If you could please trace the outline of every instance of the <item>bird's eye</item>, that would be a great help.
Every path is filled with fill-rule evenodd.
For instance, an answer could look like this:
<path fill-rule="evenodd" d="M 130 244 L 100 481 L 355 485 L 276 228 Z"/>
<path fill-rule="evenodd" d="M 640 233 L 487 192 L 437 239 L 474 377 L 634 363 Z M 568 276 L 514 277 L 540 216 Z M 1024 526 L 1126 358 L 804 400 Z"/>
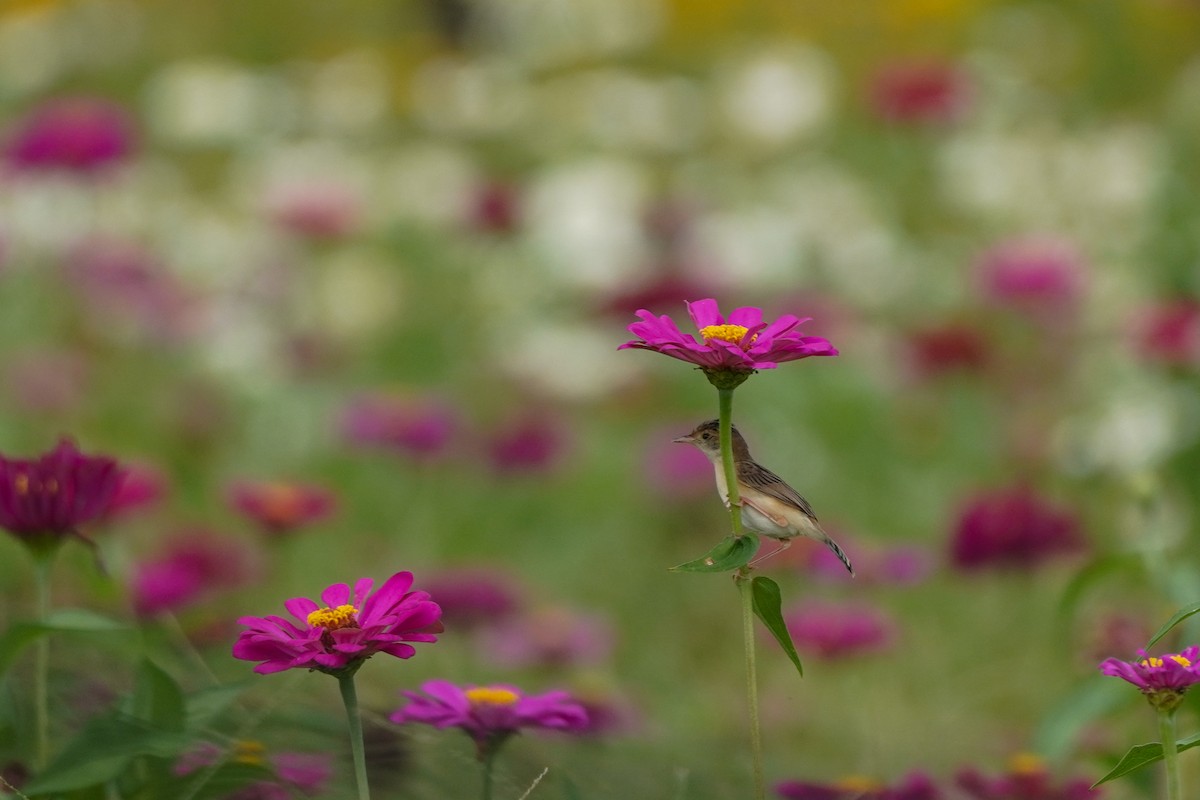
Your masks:
<path fill-rule="evenodd" d="M 711 432 L 710 432 L 705 431 L 701 436 L 702 439 L 707 440 L 711 439 L 713 437 L 712 436 Z"/>

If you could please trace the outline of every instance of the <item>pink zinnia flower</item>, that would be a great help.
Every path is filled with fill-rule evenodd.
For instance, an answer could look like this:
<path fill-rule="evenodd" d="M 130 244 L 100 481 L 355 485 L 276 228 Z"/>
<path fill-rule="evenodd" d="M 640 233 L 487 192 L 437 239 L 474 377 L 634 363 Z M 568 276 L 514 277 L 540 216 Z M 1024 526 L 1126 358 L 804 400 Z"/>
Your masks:
<path fill-rule="evenodd" d="M 54 450 L 35 459 L 25 460 L 11 459 L 0 453 L 0 525 L 29 545 L 36 540 L 60 540 L 67 536 L 79 536 L 78 526 L 95 519 L 106 511 L 122 480 L 122 472 L 114 459 L 102 456 L 85 456 L 70 440 L 62 439 Z"/>
<path fill-rule="evenodd" d="M 786 800 L 941 800 L 945 795 L 927 774 L 920 772 L 911 772 L 892 787 L 864 777 L 852 776 L 829 784 L 803 781 L 787 781 L 775 785 L 775 793 Z"/>
<path fill-rule="evenodd" d="M 105 523 L 120 518 L 150 506 L 159 501 L 168 492 L 168 480 L 164 473 L 153 465 L 141 463 L 131 463 L 127 467 L 122 481 L 103 516 Z"/>
<path fill-rule="evenodd" d="M 527 695 L 515 687 L 507 685 L 473 686 L 461 687 L 444 680 L 432 680 L 421 685 L 424 694 L 412 691 L 401 692 L 410 702 L 389 716 L 397 724 L 413 722 L 431 725 L 437 728 L 457 727 L 467 733 L 476 744 L 478 755 L 482 759 L 491 754 L 510 736 L 525 728 L 553 730 L 574 733 L 584 732 L 588 724 L 587 714 L 581 705 L 563 691 L 553 691 L 539 695 Z"/>
<path fill-rule="evenodd" d="M 1138 314 L 1133 326 L 1133 339 L 1138 355 L 1150 361 L 1169 366 L 1182 367 L 1194 367 L 1200 364 L 1200 303 L 1197 299 L 1188 297 L 1159 303 L 1143 309 Z"/>
<path fill-rule="evenodd" d="M 482 184 L 476 188 L 468 210 L 469 223 L 475 229 L 484 233 L 499 234 L 511 234 L 519 228 L 522 218 L 521 197 L 517 187 L 508 183 L 495 181 Z"/>
<path fill-rule="evenodd" d="M 549 417 L 530 414 L 490 431 L 487 447 L 489 459 L 494 471 L 499 474 L 542 473 L 551 471 L 563 457 L 567 449 L 567 441 L 563 428 Z"/>
<path fill-rule="evenodd" d="M 32 110 L 24 119 L 20 120 L 8 138 L 5 154 L 8 162 L 17 168 L 26 170 L 61 169 L 82 173 L 94 173 L 129 156 L 134 148 L 134 128 L 131 116 L 126 109 L 108 100 L 91 97 L 70 97 L 50 100 Z"/>
<path fill-rule="evenodd" d="M 329 516 L 335 508 L 335 501 L 332 492 L 320 486 L 277 481 L 269 482 L 242 481 L 231 485 L 228 495 L 229 503 L 234 510 L 255 522 L 268 534 L 279 535 L 292 532 L 298 528 Z"/>
<path fill-rule="evenodd" d="M 350 444 L 395 450 L 420 458 L 432 458 L 442 454 L 447 448 L 458 426 L 458 414 L 449 404 L 432 397 L 412 397 L 403 394 L 375 393 L 354 398 L 342 412 L 341 427 L 345 438 Z"/>
<path fill-rule="evenodd" d="M 687 303 L 687 309 L 700 334 L 700 340 L 681 332 L 674 321 L 667 316 L 657 317 L 645 309 L 638 310 L 637 315 L 641 320 L 628 326 L 628 331 L 640 338 L 621 345 L 618 349 L 630 348 L 651 350 L 701 367 L 706 373 L 717 372 L 749 373 L 761 369 L 773 369 L 780 363 L 815 356 L 837 356 L 837 350 L 824 338 L 801 335 L 797 327 L 807 320 L 786 314 L 770 324 L 762 321 L 763 311 L 756 307 L 735 308 L 727 318 L 721 315 L 716 300 L 705 299 Z"/>
<path fill-rule="evenodd" d="M 825 603 L 802 606 L 786 614 L 785 623 L 798 648 L 825 659 L 841 658 L 884 649 L 895 639 L 895 622 L 883 612 L 862 604 L 845 605 Z"/>
<path fill-rule="evenodd" d="M 314 240 L 335 240 L 350 236 L 357 232 L 361 225 L 363 214 L 361 197 L 347 185 L 321 182 L 288 184 L 275 187 L 269 192 L 265 202 L 266 212 L 277 226 L 297 236 Z"/>
<path fill-rule="evenodd" d="M 204 529 L 188 529 L 172 537 L 161 555 L 134 566 L 130 584 L 133 607 L 138 616 L 147 617 L 164 612 L 175 612 L 200 602 L 219 590 L 243 584 L 249 579 L 251 572 L 249 553 L 236 541 L 218 537 Z"/>
<path fill-rule="evenodd" d="M 484 632 L 484 647 L 492 663 L 515 667 L 539 666 L 560 668 L 564 666 L 596 663 L 606 659 L 613 649 L 614 634 L 610 623 L 600 615 L 580 613 L 563 607 L 544 607 L 515 618 L 510 618 L 492 626 Z"/>
<path fill-rule="evenodd" d="M 278 616 L 239 618 L 238 623 L 247 626 L 233 646 L 234 658 L 261 662 L 254 671 L 264 675 L 298 667 L 337 675 L 348 669 L 356 669 L 364 661 L 380 651 L 405 660 L 416 653 L 408 642 L 435 642 L 440 631 L 441 610 L 424 591 L 409 591 L 414 577 L 408 571 L 391 575 L 374 594 L 370 594 L 374 581 L 370 578 L 358 579 L 352 591 L 346 583 L 329 586 L 321 595 L 324 607 L 307 598 L 293 598 L 284 605 L 299 624 Z"/>
<path fill-rule="evenodd" d="M 1062 239 L 1045 236 L 1030 236 L 1001 242 L 982 255 L 977 266 L 977 274 L 984 297 L 991 302 L 1041 320 L 1054 321 L 1056 316 L 1074 311 L 1086 290 L 1087 266 L 1082 256 L 1073 244 Z"/>
<path fill-rule="evenodd" d="M 1177 654 L 1169 654 L 1159 657 L 1148 656 L 1143 648 L 1138 650 L 1139 660 L 1131 662 L 1109 657 L 1098 666 L 1103 675 L 1120 677 L 1136 686 L 1156 708 L 1169 711 L 1177 707 L 1190 686 L 1200 682 L 1200 665 L 1196 664 L 1200 651 L 1200 646 L 1192 645 Z"/>
<path fill-rule="evenodd" d="M 1075 777 L 1057 784 L 1040 757 L 1027 753 L 1014 756 L 1007 773 L 994 777 L 987 777 L 974 768 L 961 770 L 957 775 L 955 781 L 959 789 L 975 800 L 1074 800 L 1090 800 L 1101 796 L 1100 790 L 1090 788 L 1092 781 Z"/>
<path fill-rule="evenodd" d="M 970 88 L 965 73 L 953 64 L 931 60 L 892 63 L 881 69 L 874 77 L 870 90 L 871 110 L 881 119 L 894 123 L 933 124 L 955 122 L 966 110 L 970 101 Z"/>
<path fill-rule="evenodd" d="M 442 618 L 456 629 L 467 629 L 500 622 L 512 615 L 520 605 L 520 596 L 508 576 L 489 569 L 464 567 L 439 573 L 425 581 L 427 590 L 437 601 L 442 610 Z"/>
<path fill-rule="evenodd" d="M 1086 546 L 1077 517 L 1072 511 L 1054 504 L 1024 486 L 979 495 L 961 511 L 952 536 L 950 557 L 955 565 L 968 570 L 991 567 L 1008 566 L 1029 569 L 1054 556 L 1079 552 Z"/>
<path fill-rule="evenodd" d="M 992 356 L 988 341 L 981 331 L 969 325 L 952 323 L 913 331 L 908 336 L 908 348 L 914 372 L 920 377 L 932 377 L 954 372 L 979 372 L 987 366 Z"/>
<path fill-rule="evenodd" d="M 268 753 L 262 743 L 254 741 L 239 741 L 227 749 L 210 742 L 201 742 L 182 754 L 172 770 L 177 775 L 184 776 L 203 768 L 226 762 L 266 767 L 275 773 L 278 781 L 256 781 L 225 797 L 225 800 L 272 800 L 277 797 L 286 800 L 293 796 L 291 790 L 298 790 L 306 796 L 322 793 L 333 773 L 332 756 L 327 753 L 289 752 Z"/>

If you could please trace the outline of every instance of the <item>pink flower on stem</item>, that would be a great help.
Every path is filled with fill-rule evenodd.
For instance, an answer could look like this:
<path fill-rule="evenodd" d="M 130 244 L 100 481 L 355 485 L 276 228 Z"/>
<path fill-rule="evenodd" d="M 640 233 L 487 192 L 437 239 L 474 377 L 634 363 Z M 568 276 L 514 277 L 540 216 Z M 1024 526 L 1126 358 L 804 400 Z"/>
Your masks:
<path fill-rule="evenodd" d="M 146 508 L 158 502 L 168 492 L 168 479 L 156 466 L 143 463 L 133 463 L 128 465 L 122 481 L 103 516 L 104 522 L 110 522 Z"/>
<path fill-rule="evenodd" d="M 480 760 L 488 759 L 508 737 L 525 728 L 555 730 L 571 733 L 582 733 L 588 728 L 587 711 L 565 691 L 553 691 L 539 695 L 527 695 L 515 687 L 507 685 L 473 686 L 460 687 L 446 680 L 432 680 L 421 685 L 424 694 L 408 690 L 402 693 L 410 702 L 389 716 L 397 724 L 414 722 L 431 725 L 437 728 L 457 727 L 467 733 L 475 743 Z"/>
<path fill-rule="evenodd" d="M 31 170 L 61 169 L 79 173 L 94 173 L 129 156 L 134 148 L 134 127 L 130 114 L 122 107 L 108 100 L 92 97 L 67 97 L 50 100 L 37 107 L 18 123 L 9 137 L 5 154 L 9 163 L 18 169 Z"/>
<path fill-rule="evenodd" d="M 116 461 L 108 457 L 83 455 L 70 440 L 62 439 L 53 451 L 34 459 L 11 459 L 0 453 L 0 525 L 27 544 L 58 542 L 69 536 L 80 536 L 77 527 L 95 519 L 107 510 L 122 481 L 123 474 Z"/>
<path fill-rule="evenodd" d="M 953 64 L 932 60 L 891 63 L 875 74 L 870 90 L 870 106 L 875 115 L 887 122 L 917 124 L 942 124 L 954 122 L 961 117 L 969 105 L 971 92 L 966 75 Z"/>
<path fill-rule="evenodd" d="M 1131 662 L 1109 657 L 1098 666 L 1103 675 L 1119 677 L 1131 683 L 1139 689 L 1156 709 L 1170 711 L 1178 707 L 1187 689 L 1194 684 L 1200 683 L 1200 665 L 1196 664 L 1200 651 L 1200 646 L 1192 645 L 1177 654 L 1168 654 L 1160 657 L 1150 656 L 1142 649 L 1138 650 L 1139 660 Z"/>
<path fill-rule="evenodd" d="M 257 523 L 267 534 L 278 535 L 292 532 L 298 528 L 324 518 L 333 512 L 335 505 L 334 495 L 329 491 L 318 486 L 276 481 L 268 482 L 257 482 L 243 481 L 230 486 L 228 497 L 231 508 Z"/>
<path fill-rule="evenodd" d="M 150 617 L 163 612 L 175 612 L 194 605 L 219 590 L 243 584 L 251 575 L 249 555 L 238 542 L 218 537 L 203 529 L 188 529 L 173 537 L 160 556 L 135 565 L 130 582 L 130 590 L 135 613 L 142 617 Z"/>
<path fill-rule="evenodd" d="M 357 580 L 352 591 L 346 583 L 329 586 L 321 595 L 324 607 L 307 598 L 293 598 L 284 604 L 297 622 L 277 616 L 239 618 L 238 622 L 247 627 L 239 636 L 233 648 L 234 658 L 262 662 L 255 667 L 255 673 L 266 674 L 297 668 L 316 670 L 335 675 L 350 673 L 379 651 L 405 660 L 416 653 L 410 642 L 435 642 L 441 629 L 441 610 L 424 591 L 409 591 L 414 577 L 408 572 L 399 572 L 387 579 L 374 594 L 370 594 L 374 582 L 370 577 Z"/>
<path fill-rule="evenodd" d="M 1040 757 L 1026 752 L 1012 757 L 1008 772 L 994 777 L 987 777 L 974 768 L 963 769 L 956 775 L 955 784 L 972 800 L 1090 800 L 1101 796 L 1100 790 L 1089 788 L 1092 781 L 1073 777 L 1060 783 L 1055 780 Z"/>
<path fill-rule="evenodd" d="M 951 559 L 956 566 L 968 570 L 991 567 L 1008 566 L 1029 569 L 1054 556 L 1078 552 L 1086 547 L 1075 513 L 1050 502 L 1027 487 L 1016 487 L 979 496 L 972 500 L 959 515 L 951 541 Z"/>
<path fill-rule="evenodd" d="M 618 349 L 630 348 L 651 350 L 696 365 L 709 374 L 730 372 L 749 374 L 756 370 L 776 368 L 778 363 L 816 356 L 837 356 L 837 350 L 825 338 L 801 335 L 797 327 L 806 320 L 787 314 L 770 323 L 764 322 L 762 309 L 755 307 L 742 307 L 733 310 L 727 318 L 722 315 L 715 300 L 705 299 L 687 303 L 687 310 L 698 330 L 699 338 L 682 332 L 669 316 L 657 317 L 643 308 L 636 313 L 641 321 L 628 325 L 628 331 L 640 338 L 621 345 Z"/>

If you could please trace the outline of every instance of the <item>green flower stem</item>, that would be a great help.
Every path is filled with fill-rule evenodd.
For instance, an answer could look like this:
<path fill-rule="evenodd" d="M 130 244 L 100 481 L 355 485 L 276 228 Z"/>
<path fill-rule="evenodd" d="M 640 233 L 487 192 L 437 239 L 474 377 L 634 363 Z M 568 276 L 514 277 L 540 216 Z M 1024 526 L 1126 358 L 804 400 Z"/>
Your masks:
<path fill-rule="evenodd" d="M 493 792 L 493 767 L 496 754 L 498 747 L 488 747 L 482 758 L 482 800 L 492 800 Z"/>
<path fill-rule="evenodd" d="M 1182 800 L 1183 795 L 1181 794 L 1178 761 L 1178 751 L 1175 722 L 1175 711 L 1159 709 L 1158 718 L 1160 741 L 1163 752 L 1163 759 L 1166 777 L 1166 794 L 1167 800 Z"/>
<path fill-rule="evenodd" d="M 742 567 L 734 576 L 740 594 L 744 645 L 755 795 L 756 800 L 764 800 L 766 795 L 757 682 L 752 583 L 749 577 L 750 568 Z M 733 388 L 718 388 L 719 402 L 719 439 L 734 536 L 744 535 L 741 517 L 740 500 L 732 449 L 732 412 Z"/>
<path fill-rule="evenodd" d="M 371 800 L 366 769 L 365 750 L 361 720 L 353 673 L 338 675 L 339 686 L 347 714 L 356 782 L 358 791 L 358 800 Z"/>
<path fill-rule="evenodd" d="M 48 673 L 49 669 L 49 637 L 43 633 L 35 643 L 33 689 L 35 739 L 34 766 L 39 770 L 46 765 L 49 753 Z M 57 548 L 47 548 L 34 552 L 35 566 L 34 575 L 37 619 L 42 622 L 48 618 L 50 609 L 51 568 Z"/>

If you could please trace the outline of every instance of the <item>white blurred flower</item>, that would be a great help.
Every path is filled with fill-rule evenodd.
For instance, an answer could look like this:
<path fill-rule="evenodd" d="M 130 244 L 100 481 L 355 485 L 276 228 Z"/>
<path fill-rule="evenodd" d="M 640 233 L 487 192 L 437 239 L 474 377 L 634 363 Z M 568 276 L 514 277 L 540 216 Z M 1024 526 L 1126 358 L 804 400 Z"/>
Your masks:
<path fill-rule="evenodd" d="M 61 34 L 61 16 L 56 9 L 49 7 L 33 7 L 22 11 L 10 12 L 0 15 L 0 86 L 5 94 L 12 93 L 19 94 L 35 92 L 46 87 L 58 77 L 70 61 Z"/>
<path fill-rule="evenodd" d="M 226 145 L 249 137 L 285 130 L 294 125 L 298 117 L 298 98 L 289 84 L 281 78 L 245 69 L 230 61 L 178 61 L 165 67 L 149 81 L 145 94 L 146 117 L 152 131 L 166 141 L 180 145 Z"/>
<path fill-rule="evenodd" d="M 1055 441 L 1060 460 L 1065 468 L 1076 474 L 1086 474 L 1100 470 L 1136 472 L 1155 468 L 1173 452 L 1194 442 L 1200 430 L 1200 411 L 1194 398 L 1143 376 L 1138 381 L 1110 389 L 1101 407 L 1092 414 L 1068 419 L 1056 433 Z"/>
<path fill-rule="evenodd" d="M 508 57 L 526 64 L 547 67 L 585 59 L 613 55 L 645 46 L 654 41 L 664 23 L 663 0 L 506 0 L 506 2 L 478 4 L 487 18 L 487 27 L 494 32 L 497 43 Z"/>
<path fill-rule="evenodd" d="M 430 225 L 452 226 L 460 223 L 479 183 L 478 171 L 464 150 L 429 142 L 408 145 L 394 153 L 380 171 L 377 199 L 383 214 Z"/>
<path fill-rule="evenodd" d="M 814 47 L 800 44 L 770 46 L 725 66 L 719 76 L 719 102 L 726 126 L 737 136 L 750 142 L 770 146 L 783 145 L 822 129 L 831 118 L 835 93 L 835 77 L 833 65 L 827 55 Z"/>
<path fill-rule="evenodd" d="M 446 56 L 426 61 L 418 70 L 413 80 L 414 111 L 419 120 L 432 130 L 469 135 L 488 135 L 507 131 L 519 122 L 530 106 L 529 90 L 524 79 L 511 62 L 498 59 L 469 60 Z"/>
<path fill-rule="evenodd" d="M 360 247 L 337 250 L 318 265 L 313 277 L 314 284 L 308 296 L 309 307 L 300 309 L 301 316 L 309 317 L 316 329 L 335 338 L 354 341 L 367 339 L 386 328 L 400 313 L 403 294 L 401 272 L 381 254 Z"/>
<path fill-rule="evenodd" d="M 315 130 L 335 134 L 353 133 L 370 128 L 386 116 L 392 89 L 388 77 L 388 66 L 380 54 L 366 50 L 356 50 L 337 57 L 319 66 L 313 75 L 307 99 L 309 113 Z"/>
<path fill-rule="evenodd" d="M 646 247 L 642 233 L 641 216 L 648 190 L 644 172 L 630 161 L 614 158 L 597 158 L 560 165 L 535 178 L 530 185 L 526 209 L 527 231 L 533 245 L 540 251 L 556 278 L 565 284 L 593 290 L 614 289 L 637 275 L 641 270 Z"/>
<path fill-rule="evenodd" d="M 630 381 L 636 373 L 637 366 L 614 347 L 611 330 L 578 323 L 541 322 L 532 324 L 527 321 L 520 325 L 499 327 L 503 333 L 489 338 L 496 346 L 495 360 L 505 371 L 524 384 L 554 397 L 572 401 L 593 399 L 611 394 Z"/>

